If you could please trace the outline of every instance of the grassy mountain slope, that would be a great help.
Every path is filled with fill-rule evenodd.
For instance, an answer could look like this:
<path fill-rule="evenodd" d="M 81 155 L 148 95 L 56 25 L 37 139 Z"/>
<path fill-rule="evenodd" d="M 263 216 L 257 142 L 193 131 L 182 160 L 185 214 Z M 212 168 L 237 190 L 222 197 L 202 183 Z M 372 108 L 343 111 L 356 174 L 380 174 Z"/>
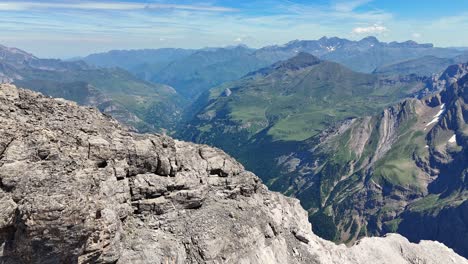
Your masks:
<path fill-rule="evenodd" d="M 117 50 L 104 53 L 92 54 L 84 58 L 85 61 L 97 66 L 104 67 L 119 67 L 127 70 L 139 78 L 156 83 L 164 83 L 172 86 L 182 95 L 189 100 L 194 101 L 196 97 L 206 90 L 219 85 L 224 82 L 238 79 L 249 72 L 253 71 L 266 66 L 274 62 L 270 59 L 263 59 L 257 58 L 254 54 L 254 50 L 242 45 L 238 46 L 221 48 L 207 48 L 196 50 L 174 49 L 165 49 L 121 51 Z"/>
<path fill-rule="evenodd" d="M 108 98 L 112 100 L 113 104 L 117 104 L 123 107 L 138 118 L 131 120 L 120 119 L 125 123 L 135 126 L 137 129 L 146 131 L 151 130 L 157 130 L 161 128 L 172 129 L 178 120 L 181 112 L 181 107 L 184 101 L 178 97 L 177 93 L 170 86 L 149 83 L 137 79 L 127 72 L 119 69 L 105 69 L 77 70 L 62 72 L 32 69 L 20 71 L 24 79 L 16 82 L 23 87 L 35 90 L 40 90 L 44 93 L 51 96 L 60 96 L 53 91 L 54 83 L 67 90 L 73 89 L 75 82 L 84 82 L 94 87 Z M 72 100 L 77 101 L 81 100 L 79 97 L 84 95 L 75 89 L 73 96 L 66 98 Z M 42 85 L 44 81 L 50 83 L 46 86 Z"/>
<path fill-rule="evenodd" d="M 313 136 L 338 121 L 374 112 L 393 102 L 397 101 L 421 85 L 418 80 L 401 82 L 397 80 L 388 81 L 373 75 L 354 72 L 336 63 L 319 60 L 313 56 L 305 53 L 301 53 L 292 59 L 278 63 L 250 74 L 239 81 L 225 84 L 212 90 L 205 96 L 204 100 L 207 104 L 197 116 L 189 129 L 185 132 L 185 136 L 199 141 L 214 140 L 222 147 L 225 141 L 224 134 L 244 135 L 244 141 L 250 140 L 257 136 L 262 137 L 269 137 L 273 141 L 301 141 Z M 210 128 L 224 128 L 224 131 L 213 132 Z"/>
<path fill-rule="evenodd" d="M 201 96 L 193 109 L 201 109 L 181 134 L 183 138 L 214 145 L 222 148 L 242 161 L 246 167 L 260 175 L 271 188 L 296 197 L 309 212 L 314 232 L 328 239 L 350 243 L 362 236 L 383 234 L 387 232 L 399 232 L 413 239 L 435 239 L 453 246 L 458 252 L 467 255 L 466 247 L 462 243 L 467 229 L 457 230 L 450 227 L 445 235 L 431 230 L 446 225 L 449 219 L 457 219 L 466 225 L 467 219 L 462 212 L 466 205 L 466 114 L 466 91 L 455 87 L 466 86 L 462 79 L 465 67 L 449 67 L 434 86 L 451 88 L 434 96 L 427 97 L 422 100 L 411 99 L 398 103 L 401 99 L 426 85 L 421 79 L 409 77 L 396 79 L 354 72 L 336 63 L 320 60 L 310 55 L 301 53 L 295 57 L 250 74 L 239 81 L 224 84 Z M 415 233 L 410 231 L 422 219 L 429 225 Z M 449 236 L 458 237 L 452 241 Z M 440 119 L 434 118 L 439 113 Z"/>
<path fill-rule="evenodd" d="M 337 62 L 346 66 L 354 71 L 370 73 L 377 68 L 411 59 L 416 59 L 426 56 L 434 56 L 449 59 L 466 54 L 462 50 L 447 48 L 437 48 L 430 44 L 419 44 L 412 41 L 387 43 L 378 41 L 375 37 L 367 37 L 358 41 L 354 41 L 334 37 L 330 38 L 324 37 L 317 40 L 295 40 L 279 46 L 269 46 L 258 49 L 253 49 L 243 46 L 219 48 L 206 48 L 198 50 L 168 49 L 117 51 L 89 55 L 83 59 L 94 65 L 105 67 L 119 67 L 127 70 L 136 76 L 147 81 L 171 85 L 179 93 L 192 102 L 202 93 L 225 82 L 237 80 L 248 73 L 282 60 L 286 60 L 295 56 L 300 52 L 306 52 L 325 60 Z"/>
<path fill-rule="evenodd" d="M 468 196 L 467 187 L 467 145 L 468 131 L 467 126 L 468 114 L 466 89 L 468 84 L 468 76 L 466 75 L 438 94 L 427 97 L 422 100 L 411 99 L 387 109 L 379 115 L 354 119 L 306 142 L 301 146 L 304 151 L 285 153 L 279 164 L 282 177 L 273 182 L 276 188 L 300 198 L 304 206 L 309 209 L 311 221 L 315 227 L 314 231 L 330 239 L 350 242 L 363 235 L 379 235 L 389 232 L 400 232 L 412 240 L 429 239 L 441 241 L 466 256 L 468 252 L 465 241 L 468 234 L 466 210 Z"/>
<path fill-rule="evenodd" d="M 144 131 L 166 129 L 173 129 L 180 116 L 182 107 L 185 101 L 169 86 L 142 81 L 126 71 L 117 68 L 109 69 L 91 67 L 83 62 L 67 62 L 56 60 L 39 59 L 22 51 L 17 51 L 13 60 L 5 55 L 0 61 L 2 72 L 6 81 L 14 82 L 26 88 L 39 91 L 47 95 L 61 97 L 103 109 L 107 109 L 110 114 L 114 114 L 121 121 Z M 7 54 L 9 50 L 5 47 L 2 53 Z"/>

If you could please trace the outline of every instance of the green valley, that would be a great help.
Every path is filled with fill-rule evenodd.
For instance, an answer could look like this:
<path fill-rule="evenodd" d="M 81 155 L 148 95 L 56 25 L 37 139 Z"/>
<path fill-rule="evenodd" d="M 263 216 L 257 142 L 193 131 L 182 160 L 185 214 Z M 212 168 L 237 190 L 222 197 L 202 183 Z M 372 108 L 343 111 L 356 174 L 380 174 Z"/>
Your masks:
<path fill-rule="evenodd" d="M 466 150 L 466 91 L 466 65 L 451 66 L 440 77 L 447 81 L 435 81 L 446 85 L 440 93 L 420 100 L 403 98 L 430 86 L 424 79 L 387 77 L 354 72 L 336 63 L 324 61 L 305 53 L 300 53 L 295 57 L 254 72 L 237 81 L 224 84 L 205 93 L 196 104 L 199 111 L 180 134 L 182 138 L 220 147 L 237 158 L 258 175 L 273 189 L 298 198 L 308 211 L 314 232 L 327 239 L 350 243 L 363 236 L 380 235 L 390 232 L 411 233 L 408 229 L 428 213 L 433 217 L 428 226 L 441 225 L 433 222 L 444 221 L 444 214 L 457 214 L 466 204 Z M 449 240 L 449 236 L 460 237 L 459 230 L 448 228 L 445 234 L 432 233 L 421 228 L 420 235 L 413 235 L 410 239 L 436 239 L 448 243 L 459 252 L 467 252 L 465 245 Z M 450 182 L 452 176 L 459 180 Z"/>

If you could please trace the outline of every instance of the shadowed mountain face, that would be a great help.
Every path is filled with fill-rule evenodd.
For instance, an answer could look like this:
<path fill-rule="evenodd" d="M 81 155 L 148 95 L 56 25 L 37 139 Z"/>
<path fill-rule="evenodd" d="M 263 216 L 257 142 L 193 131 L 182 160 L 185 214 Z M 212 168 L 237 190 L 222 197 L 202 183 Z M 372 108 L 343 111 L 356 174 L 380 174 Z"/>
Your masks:
<path fill-rule="evenodd" d="M 227 81 L 235 80 L 250 72 L 266 66 L 270 64 L 270 60 L 260 60 L 254 55 L 253 50 L 243 46 L 228 48 L 218 48 L 214 49 L 197 51 L 189 56 L 172 62 L 162 69 L 153 74 L 150 80 L 154 82 L 165 83 L 175 87 L 179 93 L 193 100 L 203 92 L 210 88 L 217 86 Z"/>
<path fill-rule="evenodd" d="M 263 60 L 256 57 L 254 53 L 255 50 L 242 46 L 234 46 L 236 47 L 218 48 L 209 48 L 198 50 L 166 49 L 133 51 L 112 51 L 108 53 L 98 54 L 94 54 L 84 58 L 85 61 L 98 66 L 109 66 L 125 68 L 135 75 L 148 81 L 159 83 L 164 83 L 172 86 L 182 95 L 188 99 L 193 101 L 199 95 L 206 90 L 219 85 L 224 82 L 235 80 L 250 72 L 269 65 L 272 61 L 267 59 Z M 115 60 L 120 63 L 114 63 Z"/>
<path fill-rule="evenodd" d="M 86 105 L 98 107 L 102 111 L 112 115 L 121 121 L 142 131 L 166 129 L 172 129 L 180 117 L 182 107 L 185 101 L 180 97 L 172 87 L 165 85 L 151 83 L 140 80 L 124 70 L 118 69 L 108 69 L 92 67 L 81 61 L 69 62 L 47 59 L 39 59 L 23 51 L 13 48 L 2 47 L 0 49 L 0 81 L 5 82 L 12 82 L 33 90 L 39 91 L 47 95 L 55 97 L 62 97 Z"/>
<path fill-rule="evenodd" d="M 431 76 L 435 74 L 438 74 L 445 70 L 448 66 L 453 65 L 459 63 L 464 63 L 468 62 L 468 53 L 461 55 L 454 58 L 440 58 L 432 56 L 426 56 L 414 59 L 404 61 L 393 64 L 385 65 L 376 68 L 373 73 L 379 74 L 390 75 L 402 75 L 415 74 L 421 76 Z"/>
<path fill-rule="evenodd" d="M 467 119 L 467 75 L 448 85 L 447 89 L 436 95 L 427 97 L 422 100 L 408 100 L 384 111 L 381 115 L 356 119 L 346 122 L 334 130 L 312 139 L 301 148 L 305 151 L 285 153 L 278 161 L 283 173 L 291 176 L 278 179 L 276 188 L 282 189 L 301 199 L 305 207 L 311 209 L 311 221 L 317 233 L 326 237 L 343 241 L 350 241 L 364 235 L 380 235 L 387 232 L 399 232 L 414 241 L 422 239 L 432 239 L 440 241 L 453 248 L 461 254 L 467 256 L 468 252 L 465 241 L 468 234 L 466 209 L 467 203 Z"/>
<path fill-rule="evenodd" d="M 430 76 L 434 74 L 442 71 L 452 64 L 455 64 L 455 60 L 450 58 L 440 58 L 432 56 L 423 56 L 425 57 L 418 58 L 397 63 L 388 65 L 384 65 L 375 69 L 373 73 L 380 74 L 391 75 L 406 74 L 411 73 L 416 74 L 422 76 Z"/>
<path fill-rule="evenodd" d="M 415 240 L 429 238 L 441 241 L 454 248 L 462 254 L 467 255 L 468 251 L 464 242 L 468 231 L 466 227 L 468 220 L 463 212 L 466 208 L 467 138 L 467 110 L 466 99 L 467 75 L 450 84 L 441 93 L 418 100 L 413 99 L 405 101 L 387 109 L 379 115 L 353 119 L 305 142 L 302 147 L 303 151 L 286 153 L 277 162 L 286 178 L 279 178 L 276 187 L 288 192 L 301 199 L 305 207 L 310 209 L 312 223 L 319 223 L 326 220 L 335 225 L 337 229 L 330 229 L 325 225 L 317 225 L 315 231 L 328 238 L 349 241 L 364 235 L 377 235 L 389 232 L 399 232 Z M 449 219 L 457 223 L 452 225 Z"/>
<path fill-rule="evenodd" d="M 256 176 L 222 151 L 208 146 L 178 141 L 166 136 L 154 134 L 137 134 L 130 132 L 115 121 L 93 109 L 85 108 L 63 99 L 52 99 L 31 91 L 19 89 L 11 85 L 0 85 L 0 203 L 0 262 L 12 264 L 33 263 L 88 263 L 113 264 L 187 263 L 316 264 L 340 263 L 347 264 L 369 263 L 398 264 L 438 263 L 463 264 L 468 262 L 441 243 L 430 241 L 414 244 L 395 233 L 384 238 L 366 238 L 350 248 L 321 239 L 312 233 L 307 214 L 296 200 L 268 190 Z"/>
<path fill-rule="evenodd" d="M 251 49 L 244 46 L 195 50 L 169 49 L 122 51 L 112 51 L 107 53 L 93 54 L 82 59 L 91 64 L 106 67 L 118 67 L 126 69 L 144 80 L 171 85 L 182 95 L 193 102 L 198 95 L 209 89 L 217 86 L 224 82 L 237 80 L 246 74 L 277 62 L 294 57 L 301 52 L 305 52 L 325 60 L 337 62 L 355 71 L 369 73 L 380 67 L 413 59 L 418 59 L 424 56 L 435 56 L 443 59 L 452 59 L 463 54 L 466 58 L 466 52 L 455 49 L 433 47 L 432 44 L 419 44 L 413 41 L 384 43 L 373 37 L 368 37 L 358 41 L 352 41 L 345 39 L 324 37 L 318 40 L 295 40 L 280 46 L 270 46 L 258 49 Z M 432 70 L 440 71 L 444 68 L 434 65 L 421 72 L 427 74 Z M 406 65 L 410 72 L 402 72 L 406 75 L 419 72 Z M 465 62 L 460 59 L 455 62 Z"/>
<path fill-rule="evenodd" d="M 466 207 L 466 140 L 467 135 L 466 122 L 468 114 L 466 107 L 466 65 L 452 65 L 431 82 L 430 89 L 441 92 L 419 100 L 412 99 L 401 102 L 377 114 L 384 106 L 397 101 L 409 93 L 428 85 L 427 80 L 415 79 L 398 80 L 353 72 L 335 63 L 318 60 L 310 55 L 299 54 L 304 58 L 295 58 L 258 71 L 239 81 L 223 85 L 200 98 L 200 111 L 182 134 L 184 138 L 219 146 L 235 156 L 266 181 L 271 188 L 299 198 L 308 211 L 315 232 L 328 239 L 349 242 L 366 235 L 379 235 L 389 232 L 399 232 L 413 239 L 435 239 L 454 247 L 461 254 L 468 255 L 468 250 L 465 245 L 467 217 L 463 212 Z M 354 118 L 366 113 L 377 113 L 366 117 Z M 452 227 L 448 222 L 450 218 L 458 222 Z M 413 225 L 419 226 L 412 234 Z M 421 91 L 413 94 L 424 95 Z M 418 225 L 422 221 L 428 225 Z"/>
<path fill-rule="evenodd" d="M 130 71 L 136 67 L 141 67 L 144 65 L 159 65 L 163 66 L 173 61 L 189 56 L 195 52 L 195 50 L 183 49 L 161 48 L 163 49 L 126 50 L 115 50 L 104 53 L 91 54 L 81 59 L 90 64 L 100 67 L 116 68 L 119 67 Z"/>

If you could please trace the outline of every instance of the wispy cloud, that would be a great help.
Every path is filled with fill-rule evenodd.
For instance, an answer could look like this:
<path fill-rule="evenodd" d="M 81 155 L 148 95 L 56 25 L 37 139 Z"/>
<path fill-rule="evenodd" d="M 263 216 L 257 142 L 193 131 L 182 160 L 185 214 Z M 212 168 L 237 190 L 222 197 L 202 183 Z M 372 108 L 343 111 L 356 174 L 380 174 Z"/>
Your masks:
<path fill-rule="evenodd" d="M 355 23 L 365 23 L 369 24 L 378 23 L 393 19 L 393 14 L 378 9 L 370 8 L 363 10 L 357 10 L 358 7 L 366 5 L 373 1 L 367 0 L 345 1 L 334 2 L 330 5 L 323 5 L 297 4 L 283 7 L 283 9 L 295 14 L 297 18 L 302 18 L 305 20 L 314 20 L 318 21 L 322 24 L 349 22 L 345 24 L 341 24 L 342 28 L 350 22 Z"/>
<path fill-rule="evenodd" d="M 416 33 L 412 33 L 412 37 L 416 39 L 422 38 L 420 37 L 423 36 L 419 33 L 415 32 Z"/>
<path fill-rule="evenodd" d="M 117 2 L 113 3 L 109 2 L 82 2 L 78 3 L 72 2 L 43 2 L 39 3 L 35 2 L 22 2 L 18 1 L 14 2 L 10 2 L 0 1 L 0 11 L 20 11 L 40 9 L 67 9 L 90 10 L 124 10 L 159 9 L 172 9 L 198 11 L 219 12 L 233 12 L 238 11 L 237 9 L 219 6 L 203 5 L 189 5 L 167 4 L 150 4 L 126 2 Z"/>
<path fill-rule="evenodd" d="M 361 6 L 369 3 L 373 1 L 371 0 L 349 0 L 347 1 L 342 1 L 336 2 L 333 6 L 336 11 L 341 12 L 350 12 Z"/>
<path fill-rule="evenodd" d="M 352 33 L 359 34 L 380 34 L 388 31 L 387 27 L 381 25 L 375 24 L 370 26 L 364 27 L 359 27 L 353 28 Z"/>
<path fill-rule="evenodd" d="M 414 16 L 402 18 L 395 10 L 379 9 L 379 0 L 327 0 L 321 1 L 289 0 L 263 0 L 259 1 L 223 0 L 124 0 L 117 1 L 103 0 L 45 0 L 41 1 L 27 0 L 0 0 L 0 43 L 12 46 L 16 46 L 32 52 L 40 56 L 67 56 L 82 55 L 112 49 L 127 49 L 168 47 L 195 48 L 209 46 L 222 46 L 242 43 L 255 47 L 284 43 L 294 39 L 315 39 L 325 36 L 335 36 L 358 40 L 366 35 L 379 35 L 379 39 L 386 41 L 402 41 L 418 37 L 418 41 L 433 42 L 437 45 L 468 45 L 468 37 L 460 33 L 460 29 L 468 26 L 468 14 L 462 12 L 444 17 Z M 412 35 L 416 32 L 421 35 Z"/>

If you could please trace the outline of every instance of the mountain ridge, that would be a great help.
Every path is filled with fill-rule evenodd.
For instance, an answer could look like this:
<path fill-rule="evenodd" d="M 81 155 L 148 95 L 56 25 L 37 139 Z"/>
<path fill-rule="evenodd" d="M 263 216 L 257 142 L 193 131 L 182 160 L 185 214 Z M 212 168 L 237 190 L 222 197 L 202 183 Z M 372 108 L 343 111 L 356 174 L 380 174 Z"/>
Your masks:
<path fill-rule="evenodd" d="M 448 85 L 439 93 L 428 96 L 420 100 L 410 99 L 386 110 L 376 116 L 359 118 L 343 124 L 332 132 L 326 133 L 327 137 L 313 140 L 307 145 L 311 148 L 301 153 L 287 155 L 280 165 L 287 174 L 293 176 L 288 180 L 282 180 L 283 187 L 302 200 L 306 208 L 323 208 L 312 213 L 311 220 L 313 224 L 326 219 L 335 223 L 338 229 L 331 233 L 326 227 L 315 231 L 332 239 L 335 235 L 342 236 L 338 239 L 346 241 L 350 239 L 349 235 L 357 237 L 367 234 L 376 235 L 388 232 L 400 232 L 414 241 L 429 237 L 446 243 L 465 256 L 468 251 L 463 241 L 468 231 L 464 227 L 468 220 L 462 212 L 466 206 L 466 160 L 466 125 L 467 121 L 466 98 L 467 75 Z M 287 171 L 292 161 L 296 166 Z M 315 168 L 309 171 L 300 170 L 307 167 Z M 451 225 L 449 220 L 457 221 L 457 225 Z M 425 221 L 427 225 L 421 226 L 420 221 Z M 288 183 L 297 185 L 289 188 Z M 294 175 L 303 175 L 296 179 Z M 444 232 L 435 231 L 443 228 Z M 351 227 L 356 223 L 356 229 Z"/>
<path fill-rule="evenodd" d="M 317 69 L 317 65 L 292 70 L 282 69 L 274 71 L 275 67 L 259 71 L 267 74 L 252 74 L 242 81 L 223 85 L 211 91 L 200 105 L 205 105 L 187 127 L 182 138 L 220 147 L 243 162 L 245 166 L 259 175 L 270 188 L 298 198 L 309 212 L 314 231 L 319 235 L 328 239 L 351 243 L 360 237 L 368 235 L 381 235 L 388 232 L 410 233 L 412 221 L 424 218 L 418 211 L 403 219 L 405 207 L 410 205 L 424 209 L 415 201 L 420 199 L 422 204 L 427 203 L 427 210 L 435 209 L 438 203 L 447 213 L 458 214 L 464 207 L 450 211 L 446 205 L 464 198 L 464 191 L 455 191 L 449 200 L 441 198 L 429 186 L 444 166 L 433 162 L 436 156 L 446 157 L 448 163 L 453 154 L 458 160 L 454 168 L 463 168 L 458 151 L 465 149 L 462 145 L 454 148 L 455 153 L 441 152 L 429 152 L 432 144 L 423 144 L 424 137 L 439 120 L 435 116 L 444 112 L 447 108 L 441 108 L 440 96 L 466 80 L 466 63 L 448 67 L 444 73 L 430 80 L 431 84 L 427 86 L 428 79 L 419 79 L 405 90 L 419 99 L 403 100 L 405 96 L 401 97 L 379 110 L 370 115 L 359 113 L 350 115 L 357 103 L 351 103 L 359 94 L 334 83 L 347 83 L 342 80 L 338 82 L 330 81 L 328 85 L 299 85 L 307 75 L 311 80 L 333 78 L 340 75 L 334 66 L 332 71 L 312 73 L 308 72 Z M 326 105 L 320 106 L 318 110 L 305 108 L 318 105 L 320 98 L 327 98 L 329 104 L 343 107 L 349 102 L 351 107 L 343 109 L 344 115 L 332 122 L 325 119 L 311 125 L 313 119 L 306 115 L 304 123 L 317 130 L 295 139 L 288 134 L 280 134 L 276 140 L 269 132 L 284 119 L 318 111 L 320 118 Z M 449 244 L 462 254 L 468 254 L 462 242 L 465 231 L 446 228 L 444 233 L 458 238 L 453 244 L 447 235 L 437 235 L 427 230 L 427 238 L 437 239 Z M 373 79 L 375 84 L 389 83 L 396 89 L 394 80 L 379 79 L 374 75 L 369 77 L 361 72 L 362 78 L 358 83 L 367 83 Z M 369 98 L 373 93 L 348 82 L 346 86 L 355 88 Z M 466 113 L 462 114 L 462 110 L 457 110 L 458 124 L 466 124 Z M 297 122 L 279 126 L 297 133 Z M 329 103 L 335 94 L 344 94 L 344 101 Z M 291 98 L 291 103 L 282 106 L 282 97 Z M 464 182 L 456 180 L 455 186 L 466 189 Z M 450 132 L 443 132 L 445 143 L 451 138 Z M 378 93 L 371 103 L 375 103 L 384 94 Z M 306 92 L 317 90 L 316 94 L 302 94 L 302 86 Z M 269 99 L 264 106 L 257 97 Z M 447 178 L 450 173 L 443 172 L 439 180 Z M 457 107 L 466 108 L 466 103 L 459 101 Z M 443 99 L 447 107 L 454 109 L 447 99 Z M 254 109 L 248 112 L 235 112 L 239 109 Z M 310 97 L 315 101 L 302 103 L 304 99 Z M 419 227 L 418 235 L 424 234 L 423 227 Z M 339 64 L 321 61 L 328 66 Z M 284 114 L 275 116 L 269 110 Z M 464 223 L 464 217 L 455 218 Z M 417 235 L 409 235 L 413 241 Z M 294 111 L 294 106 L 299 106 L 298 111 Z M 384 85 L 383 91 L 390 92 Z M 318 126 L 328 121 L 328 125 Z"/>
<path fill-rule="evenodd" d="M 335 37 L 329 38 L 324 37 L 317 40 L 301 40 L 291 41 L 283 45 L 274 45 L 256 49 L 240 46 L 194 50 L 182 50 L 178 57 L 170 60 L 162 59 L 158 60 L 159 55 L 151 56 L 141 56 L 149 52 L 160 53 L 165 49 L 130 51 L 136 54 L 134 59 L 127 56 L 117 64 L 110 65 L 121 67 L 131 72 L 144 80 L 168 84 L 172 86 L 180 93 L 193 102 L 197 96 L 209 89 L 220 85 L 224 82 L 234 81 L 251 72 L 268 66 L 279 61 L 283 61 L 293 57 L 300 52 L 305 52 L 313 55 L 323 60 L 333 61 L 342 64 L 355 71 L 367 73 L 373 72 L 376 68 L 410 59 L 414 59 L 429 55 L 449 59 L 465 54 L 462 50 L 450 48 L 441 48 L 435 47 L 431 44 L 419 44 L 413 41 L 383 43 L 374 37 L 368 37 L 355 41 Z M 104 54 L 93 54 L 88 57 L 88 62 L 99 60 L 105 61 L 112 60 L 110 54 L 120 51 L 112 51 Z"/>
<path fill-rule="evenodd" d="M 210 98 L 219 105 L 209 104 L 199 115 L 200 123 L 216 118 L 216 109 L 223 113 L 219 118 L 241 123 L 249 124 L 250 136 L 259 133 L 261 129 L 267 129 L 280 140 L 289 137 L 295 133 L 305 133 L 296 136 L 301 140 L 314 135 L 313 131 L 308 132 L 308 127 L 317 129 L 338 120 L 353 117 L 352 111 L 357 115 L 370 110 L 380 104 L 390 103 L 392 97 L 402 98 L 407 92 L 419 90 L 422 83 L 419 79 L 382 79 L 378 76 L 355 72 L 335 62 L 323 61 L 312 55 L 305 53 L 300 53 L 293 58 L 276 63 L 268 67 L 253 72 L 236 82 L 227 83 L 210 91 L 204 96 Z M 318 117 L 316 122 L 305 124 L 304 132 L 298 130 L 292 131 L 294 127 L 288 128 L 289 125 L 275 124 L 296 117 L 308 111 L 303 109 L 299 111 L 298 106 L 312 108 L 319 105 L 324 107 L 312 111 L 320 112 L 329 117 L 329 121 L 322 120 Z M 332 114 L 330 107 L 336 101 L 342 100 L 348 96 L 354 96 L 353 100 L 362 100 L 368 102 L 359 108 L 349 103 L 342 105 L 343 109 Z M 256 109 L 247 110 L 254 105 L 246 105 L 247 108 L 241 109 L 235 103 L 251 102 L 253 97 L 256 101 Z M 282 113 L 277 109 L 268 109 L 269 105 L 283 103 L 285 108 Z M 232 93 L 228 96 L 222 96 L 222 92 L 227 89 Z M 230 107 L 228 115 L 222 111 L 222 107 Z M 303 95 L 297 98 L 291 98 L 296 94 Z M 259 127 L 253 127 L 257 122 Z"/>
<path fill-rule="evenodd" d="M 63 61 L 55 59 L 40 59 L 26 52 L 16 49 L 16 53 L 12 53 L 10 48 L 3 47 L 0 51 L 0 82 L 15 83 L 25 87 L 42 92 L 50 96 L 62 97 L 96 107 L 141 131 L 160 131 L 164 129 L 172 129 L 179 118 L 182 111 L 181 109 L 185 102 L 171 86 L 146 82 L 137 78 L 128 72 L 118 68 L 112 69 L 98 68 L 87 64 L 83 61 Z M 90 85 L 93 92 L 89 93 Z M 84 96 L 90 96 L 90 98 L 81 98 Z M 155 115 L 160 116 L 155 119 Z"/>
<path fill-rule="evenodd" d="M 115 121 L 93 109 L 81 107 L 62 99 L 51 99 L 34 92 L 18 89 L 11 85 L 0 85 L 0 135 L 0 201 L 0 261 L 14 264 L 27 262 L 40 263 L 153 263 L 157 262 L 188 263 L 335 263 L 399 263 L 403 264 L 430 263 L 464 263 L 468 262 L 440 243 L 428 241 L 413 245 L 399 235 L 393 234 L 383 238 L 367 238 L 351 248 L 335 245 L 312 234 L 306 213 L 296 200 L 268 190 L 255 175 L 245 170 L 240 164 L 220 150 L 206 146 L 177 141 L 163 135 L 137 134 L 130 132 Z"/>

